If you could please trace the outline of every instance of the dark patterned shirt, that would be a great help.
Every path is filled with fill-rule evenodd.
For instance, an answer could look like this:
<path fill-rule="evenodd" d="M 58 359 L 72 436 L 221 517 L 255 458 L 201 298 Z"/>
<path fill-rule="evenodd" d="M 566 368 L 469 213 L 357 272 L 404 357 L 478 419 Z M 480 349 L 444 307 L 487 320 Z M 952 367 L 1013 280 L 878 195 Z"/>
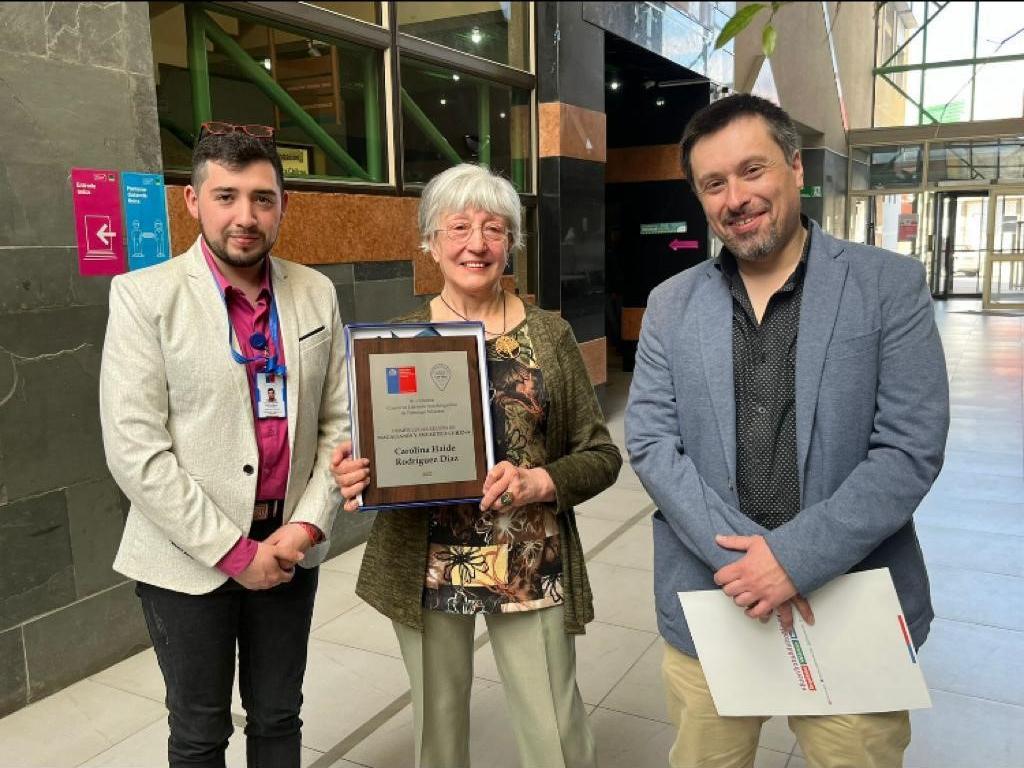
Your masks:
<path fill-rule="evenodd" d="M 725 248 L 721 250 L 719 265 L 724 278 L 728 280 L 733 301 L 732 336 L 736 422 L 736 454 L 737 490 L 741 512 L 765 528 L 774 529 L 794 518 L 800 510 L 800 490 L 797 463 L 795 409 L 795 367 L 800 309 L 810 241 L 808 232 L 801 261 L 783 286 L 770 299 L 759 324 L 733 255 Z"/>
<path fill-rule="evenodd" d="M 429 544 L 424 593 L 424 608 L 445 612 L 467 614 L 524 611 L 559 605 L 563 602 L 561 545 L 554 504 L 536 504 L 518 508 L 481 511 L 477 503 L 436 507 L 430 512 Z M 525 321 L 507 334 L 519 344 L 517 352 L 502 355 L 492 340 L 486 343 L 496 461 L 507 460 L 516 466 L 531 468 L 547 464 L 546 441 L 548 399 Z"/>

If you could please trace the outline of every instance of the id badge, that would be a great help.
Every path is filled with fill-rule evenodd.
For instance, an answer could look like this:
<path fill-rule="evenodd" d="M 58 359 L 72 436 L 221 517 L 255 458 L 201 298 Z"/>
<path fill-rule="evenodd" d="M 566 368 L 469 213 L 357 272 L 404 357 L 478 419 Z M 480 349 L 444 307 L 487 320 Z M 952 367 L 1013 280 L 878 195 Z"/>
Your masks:
<path fill-rule="evenodd" d="M 272 373 L 261 372 L 256 374 L 257 394 L 257 417 L 261 419 L 268 418 L 286 418 L 285 387 L 284 376 Z"/>

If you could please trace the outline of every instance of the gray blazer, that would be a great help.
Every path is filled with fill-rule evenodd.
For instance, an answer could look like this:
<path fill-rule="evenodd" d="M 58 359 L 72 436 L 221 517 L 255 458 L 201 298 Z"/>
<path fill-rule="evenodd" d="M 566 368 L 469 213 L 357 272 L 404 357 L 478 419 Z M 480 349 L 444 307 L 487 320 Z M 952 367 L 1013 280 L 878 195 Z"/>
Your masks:
<path fill-rule="evenodd" d="M 109 317 L 100 373 L 100 411 L 104 446 L 110 473 L 132 503 L 113 568 L 128 577 L 180 592 L 196 595 L 212 591 L 228 578 L 213 566 L 251 527 L 256 490 L 258 455 L 248 383 L 244 367 L 233 360 L 228 349 L 228 318 L 226 308 L 197 240 L 187 252 L 163 264 L 115 277 L 111 284 Z M 307 267 L 271 257 L 271 279 L 279 313 L 288 374 L 286 393 L 290 463 L 283 515 L 285 522 L 310 522 L 329 536 L 341 498 L 328 468 L 332 450 L 349 432 L 347 381 L 343 364 L 343 337 L 335 289 L 326 277 Z M 313 567 L 323 560 L 329 546 L 324 542 L 308 551 L 301 565 Z"/>
<path fill-rule="evenodd" d="M 924 642 L 933 616 L 927 574 L 911 517 L 941 468 L 949 420 L 948 385 L 945 362 L 921 263 L 884 250 L 839 240 L 824 233 L 813 220 L 797 342 L 796 377 L 797 456 L 802 510 L 793 520 L 771 532 L 741 514 L 736 489 L 736 425 L 731 334 L 732 301 L 727 282 L 713 261 L 698 265 L 662 283 L 651 293 L 643 324 L 625 420 L 626 442 L 632 465 L 659 509 L 653 518 L 655 591 L 659 631 L 670 644 L 693 657 L 696 653 L 676 592 L 716 588 L 712 573 L 742 555 L 716 546 L 714 534 L 762 535 L 800 593 L 807 595 L 839 575 L 854 570 L 889 567 L 916 646 Z"/>

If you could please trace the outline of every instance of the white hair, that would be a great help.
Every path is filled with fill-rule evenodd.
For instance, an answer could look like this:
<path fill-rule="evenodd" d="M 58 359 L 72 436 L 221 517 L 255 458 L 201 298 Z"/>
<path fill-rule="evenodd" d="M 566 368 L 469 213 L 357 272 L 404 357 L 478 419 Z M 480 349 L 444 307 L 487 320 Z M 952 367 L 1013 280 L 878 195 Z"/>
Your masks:
<path fill-rule="evenodd" d="M 422 192 L 418 215 L 422 251 L 430 251 L 433 237 L 444 216 L 473 209 L 504 218 L 510 236 L 509 251 L 517 250 L 522 244 L 522 211 L 520 199 L 512 184 L 506 179 L 481 166 L 464 163 L 448 169 L 432 178 Z"/>

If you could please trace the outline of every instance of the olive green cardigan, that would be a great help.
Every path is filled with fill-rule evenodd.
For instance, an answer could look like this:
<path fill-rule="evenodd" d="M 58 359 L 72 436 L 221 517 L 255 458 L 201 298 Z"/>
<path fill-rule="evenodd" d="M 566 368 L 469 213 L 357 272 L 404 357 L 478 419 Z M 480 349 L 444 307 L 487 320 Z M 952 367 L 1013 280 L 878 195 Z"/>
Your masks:
<path fill-rule="evenodd" d="M 614 484 L 622 462 L 620 452 L 610 438 L 578 346 L 569 324 L 556 315 L 526 304 L 526 319 L 549 399 L 546 440 L 549 463 L 545 465 L 555 487 L 562 555 L 565 632 L 582 635 L 585 624 L 594 618 L 593 602 L 573 507 Z M 356 592 L 366 602 L 394 621 L 422 631 L 422 600 L 429 541 L 429 511 L 423 507 L 379 512 L 374 522 L 362 561 Z M 397 321 L 401 322 L 430 322 L 429 304 Z"/>

